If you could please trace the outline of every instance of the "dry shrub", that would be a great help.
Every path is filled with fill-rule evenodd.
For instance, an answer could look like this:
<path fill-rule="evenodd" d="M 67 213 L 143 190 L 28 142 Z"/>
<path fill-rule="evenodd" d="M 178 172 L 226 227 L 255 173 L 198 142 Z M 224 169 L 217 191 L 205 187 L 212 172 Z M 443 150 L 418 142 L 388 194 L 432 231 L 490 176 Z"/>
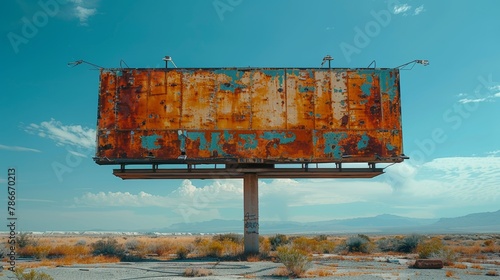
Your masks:
<path fill-rule="evenodd" d="M 284 264 L 288 271 L 288 275 L 299 277 L 303 275 L 311 266 L 311 261 L 307 253 L 296 248 L 286 246 L 282 246 L 277 249 L 277 257 L 279 261 Z"/>
<path fill-rule="evenodd" d="M 282 234 L 276 234 L 275 236 L 269 237 L 269 241 L 271 246 L 271 250 L 273 251 L 276 251 L 278 247 L 288 244 L 288 238 L 286 235 Z"/>
<path fill-rule="evenodd" d="M 173 252 L 175 248 L 172 242 L 165 240 L 161 240 L 161 241 L 150 244 L 149 244 L 147 249 L 148 253 L 150 253 L 155 254 L 159 256 L 163 256 L 169 254 Z"/>
<path fill-rule="evenodd" d="M 310 238 L 304 237 L 297 237 L 292 240 L 292 246 L 297 249 L 308 253 L 317 253 L 318 251 L 319 244 L 318 240 Z"/>
<path fill-rule="evenodd" d="M 186 277 L 204 277 L 208 276 L 213 275 L 213 272 L 211 270 L 204 268 L 197 267 L 193 267 L 191 268 L 186 268 L 183 275 Z"/>
<path fill-rule="evenodd" d="M 329 253 L 333 252 L 336 246 L 335 242 L 327 240 L 326 236 L 314 237 L 316 238 L 298 237 L 291 240 L 293 247 L 311 254 L 314 253 L 320 254 Z"/>
<path fill-rule="evenodd" d="M 177 249 L 176 254 L 178 259 L 182 260 L 187 258 L 190 252 L 186 247 L 182 246 Z"/>
<path fill-rule="evenodd" d="M 472 245 L 474 246 L 455 246 L 454 249 L 456 252 L 461 254 L 464 256 L 471 256 L 476 255 L 481 253 L 481 247 L 477 245 Z"/>
<path fill-rule="evenodd" d="M 32 269 L 28 272 L 25 272 L 23 268 L 16 268 L 14 272 L 14 273 L 17 279 L 22 280 L 54 280 L 51 276 L 47 274 L 42 272 L 38 272 Z"/>
<path fill-rule="evenodd" d="M 453 277 L 455 274 L 453 271 L 446 271 L 446 277 Z"/>
<path fill-rule="evenodd" d="M 286 267 L 280 267 L 278 268 L 277 268 L 273 274 L 273 276 L 278 277 L 287 277 L 291 274 L 290 273 Z"/>
<path fill-rule="evenodd" d="M 262 260 L 260 256 L 261 255 L 255 254 L 257 255 L 249 255 L 246 257 L 246 261 L 251 262 L 258 262 Z"/>
<path fill-rule="evenodd" d="M 309 278 L 314 277 L 325 277 L 332 276 L 334 275 L 336 271 L 334 268 L 330 269 L 328 269 L 320 268 L 322 269 L 318 269 L 307 271 L 306 276 L 307 277 Z"/>
<path fill-rule="evenodd" d="M 486 275 L 489 276 L 499 276 L 498 272 L 495 270 L 488 270 L 490 271 L 486 272 Z"/>
<path fill-rule="evenodd" d="M 262 237 L 264 236 L 259 236 L 259 251 L 261 255 L 261 256 L 266 257 L 268 256 L 271 250 L 271 244 L 268 238 Z"/>
<path fill-rule="evenodd" d="M 355 252 L 365 253 L 369 253 L 373 250 L 374 246 L 371 242 L 369 237 L 365 235 L 361 234 L 356 235 L 358 236 L 352 236 L 347 238 L 344 243 L 341 247 L 341 249 L 343 249 L 350 253 Z"/>
<path fill-rule="evenodd" d="M 243 236 L 239 234 L 233 233 L 229 233 L 225 234 L 220 234 L 213 236 L 212 240 L 213 239 L 215 241 L 229 241 L 233 242 L 237 244 L 242 244 L 243 240 Z"/>
<path fill-rule="evenodd" d="M 29 244 L 24 247 L 19 249 L 18 252 L 19 256 L 24 257 L 32 257 L 37 259 L 41 259 L 46 258 L 49 254 L 49 253 L 52 248 L 50 245 L 44 244 L 37 245 L 31 244 Z"/>
<path fill-rule="evenodd" d="M 125 251 L 123 247 L 123 244 L 119 244 L 117 240 L 113 238 L 105 238 L 107 239 L 102 239 L 92 244 L 91 243 L 92 250 L 92 254 L 95 255 L 100 255 L 122 257 L 125 255 Z"/>
<path fill-rule="evenodd" d="M 89 255 L 90 251 L 88 247 L 87 246 L 77 245 L 73 245 L 75 246 L 64 244 L 60 244 L 50 249 L 48 257 L 54 257 L 75 256 L 82 256 Z"/>
<path fill-rule="evenodd" d="M 472 264 L 471 268 L 480 270 L 484 269 L 481 265 L 477 264 Z"/>
<path fill-rule="evenodd" d="M 228 257 L 240 255 L 243 251 L 243 244 L 239 242 L 237 243 L 230 239 L 222 239 L 224 240 L 217 239 L 213 240 L 203 239 L 197 242 L 195 249 L 199 257 Z"/>
<path fill-rule="evenodd" d="M 467 265 L 466 264 L 462 264 L 461 263 L 457 264 L 453 264 L 451 267 L 459 269 L 467 269 Z"/>
<path fill-rule="evenodd" d="M 425 241 L 417 246 L 417 252 L 419 256 L 419 258 L 426 259 L 430 258 L 433 253 L 438 253 L 444 246 L 442 242 L 439 238 L 434 237 L 434 238 Z"/>

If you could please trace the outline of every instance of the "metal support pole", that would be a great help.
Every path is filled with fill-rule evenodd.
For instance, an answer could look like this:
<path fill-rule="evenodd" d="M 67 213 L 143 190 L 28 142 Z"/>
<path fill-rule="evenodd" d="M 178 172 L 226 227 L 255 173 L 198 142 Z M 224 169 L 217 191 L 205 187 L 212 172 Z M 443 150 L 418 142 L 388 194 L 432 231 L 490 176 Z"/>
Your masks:
<path fill-rule="evenodd" d="M 258 203 L 258 178 L 256 173 L 245 173 L 243 178 L 244 194 L 243 193 L 244 199 L 244 250 L 245 254 L 259 254 L 259 226 Z"/>

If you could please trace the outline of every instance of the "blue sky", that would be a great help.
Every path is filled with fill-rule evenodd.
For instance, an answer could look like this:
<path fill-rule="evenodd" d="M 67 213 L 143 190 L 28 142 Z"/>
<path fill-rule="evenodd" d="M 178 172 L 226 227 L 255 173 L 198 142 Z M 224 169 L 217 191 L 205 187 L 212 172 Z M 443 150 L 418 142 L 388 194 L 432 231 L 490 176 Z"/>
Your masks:
<path fill-rule="evenodd" d="M 0 54 L 2 66 L 0 104 L 0 186 L 6 190 L 7 168 L 14 167 L 17 171 L 17 202 L 18 230 L 130 230 L 160 228 L 174 223 L 202 221 L 214 219 L 242 219 L 242 182 L 237 180 L 154 180 L 124 181 L 112 175 L 112 166 L 98 166 L 93 161 L 97 109 L 98 71 L 87 65 L 70 68 L 68 62 L 82 59 L 104 67 L 119 67 L 122 59 L 131 67 L 164 67 L 162 56 L 171 55 L 178 67 L 318 67 L 326 53 L 334 56 L 332 67 L 351 68 L 366 67 L 375 59 L 378 67 L 394 67 L 416 59 L 429 59 L 430 66 L 417 65 L 410 71 L 401 71 L 401 86 L 405 153 L 412 159 L 386 169 L 386 174 L 370 180 L 260 180 L 260 220 L 310 221 L 371 216 L 385 213 L 420 218 L 454 217 L 476 212 L 500 210 L 500 130 L 496 120 L 500 119 L 500 36 L 499 1 L 485 0 L 480 2 L 407 0 L 394 1 L 198 0 L 169 1 L 19 0 L 2 2 Z M 7 205 L 5 193 L 0 200 Z"/>

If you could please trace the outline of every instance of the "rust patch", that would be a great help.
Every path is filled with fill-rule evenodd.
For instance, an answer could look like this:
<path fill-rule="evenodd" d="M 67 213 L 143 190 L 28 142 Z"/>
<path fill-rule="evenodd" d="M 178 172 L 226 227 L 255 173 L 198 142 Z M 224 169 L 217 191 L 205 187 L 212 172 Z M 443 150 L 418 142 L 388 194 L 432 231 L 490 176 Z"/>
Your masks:
<path fill-rule="evenodd" d="M 397 69 L 292 69 L 260 68 L 254 69 L 219 68 L 215 69 L 110 69 L 101 71 L 98 105 L 97 162 L 103 164 L 117 162 L 146 163 L 152 160 L 161 163 L 173 163 L 185 160 L 194 160 L 198 162 L 247 162 L 251 163 L 308 162 L 387 162 L 402 161 L 399 157 L 402 153 L 401 108 L 399 90 L 399 73 Z"/>

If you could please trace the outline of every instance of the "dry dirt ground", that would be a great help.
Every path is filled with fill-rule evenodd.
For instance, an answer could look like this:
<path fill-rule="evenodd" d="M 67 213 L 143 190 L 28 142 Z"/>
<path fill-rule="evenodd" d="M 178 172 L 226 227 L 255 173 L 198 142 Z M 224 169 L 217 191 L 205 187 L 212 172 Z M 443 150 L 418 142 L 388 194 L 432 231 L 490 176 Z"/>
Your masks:
<path fill-rule="evenodd" d="M 189 269 L 194 269 L 203 275 L 208 272 L 209 276 L 195 277 L 199 279 L 285 279 L 289 277 L 279 276 L 284 264 L 268 261 L 250 262 L 242 261 L 238 262 L 230 261 L 219 262 L 215 260 L 187 261 L 176 260 L 164 261 L 124 262 L 108 264 L 85 264 L 49 268 L 45 267 L 39 267 L 35 270 L 46 273 L 56 280 L 88 279 L 93 280 L 111 279 L 130 280 L 135 279 L 139 280 L 158 279 L 188 279 L 183 274 Z M 305 277 L 310 278 L 333 279 L 460 279 L 500 279 L 500 276 L 488 276 L 487 273 L 493 271 L 500 273 L 500 266 L 496 264 L 482 264 L 479 268 L 469 263 L 462 263 L 467 267 L 446 267 L 442 269 L 420 269 L 408 268 L 409 260 L 405 259 L 378 257 L 366 259 L 338 257 L 334 255 L 314 256 L 313 266 Z M 10 271 L 3 270 L 0 279 L 17 279 Z"/>

